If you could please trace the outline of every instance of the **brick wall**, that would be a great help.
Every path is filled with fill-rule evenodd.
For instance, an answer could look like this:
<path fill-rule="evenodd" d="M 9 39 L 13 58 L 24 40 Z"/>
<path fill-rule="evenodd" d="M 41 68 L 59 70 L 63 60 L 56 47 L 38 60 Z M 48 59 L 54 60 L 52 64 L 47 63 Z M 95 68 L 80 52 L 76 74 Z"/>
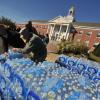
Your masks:
<path fill-rule="evenodd" d="M 47 34 L 47 31 L 48 25 L 44 24 L 32 24 L 32 26 L 34 26 L 39 34 L 43 35 Z M 17 28 L 18 27 L 22 28 L 25 27 L 25 24 L 17 24 Z"/>
<path fill-rule="evenodd" d="M 100 33 L 100 30 L 97 30 L 85 29 L 76 28 L 77 33 L 76 34 L 74 40 L 74 41 L 78 41 L 80 38 L 80 42 L 84 43 L 88 43 L 88 47 L 90 48 L 93 47 L 94 43 L 100 43 L 100 37 L 97 37 L 97 33 Z M 80 33 L 81 31 L 81 35 Z M 89 34 L 90 34 L 90 35 L 89 36 Z"/>
<path fill-rule="evenodd" d="M 38 32 L 39 33 L 43 35 L 43 34 L 47 34 L 47 31 L 48 25 L 42 24 L 33 24 L 33 25 L 36 29 Z"/>
<path fill-rule="evenodd" d="M 100 43 L 100 37 L 96 37 L 97 33 L 100 33 L 100 30 L 95 30 L 87 29 L 75 28 L 77 33 L 75 35 L 74 39 L 75 43 L 77 41 L 83 42 L 81 43 L 86 43 L 87 44 L 89 48 L 94 47 L 92 46 L 96 43 Z M 35 27 L 39 34 L 43 35 L 47 34 L 48 25 L 46 24 L 33 24 L 34 28 Z M 18 24 L 17 27 L 20 27 L 22 28 L 26 25 L 24 24 Z M 90 35 L 86 34 L 88 33 L 91 32 L 91 34 Z"/>

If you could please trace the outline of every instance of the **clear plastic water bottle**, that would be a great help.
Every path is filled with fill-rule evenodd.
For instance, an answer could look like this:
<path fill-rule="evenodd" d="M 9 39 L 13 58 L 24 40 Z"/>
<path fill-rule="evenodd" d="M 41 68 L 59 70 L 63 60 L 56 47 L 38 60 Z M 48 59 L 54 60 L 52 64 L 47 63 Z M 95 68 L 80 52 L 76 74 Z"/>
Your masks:
<path fill-rule="evenodd" d="M 93 60 L 88 60 L 87 62 L 87 66 L 92 67 L 98 69 L 100 68 L 99 65 L 100 67 L 100 63 L 92 61 Z"/>
<path fill-rule="evenodd" d="M 22 58 L 23 56 L 23 54 L 16 52 L 16 53 L 9 49 L 8 52 L 8 57 L 9 59 Z"/>
<path fill-rule="evenodd" d="M 0 63 L 4 63 L 6 61 L 7 57 L 5 54 L 1 54 L 3 55 L 0 55 Z"/>
<path fill-rule="evenodd" d="M 45 81 L 45 79 L 46 78 L 42 77 L 37 81 L 37 85 L 35 85 L 36 87 L 34 89 L 36 93 L 37 94 L 41 97 L 39 98 L 42 98 L 47 95 L 46 93 L 42 91 L 42 88 Z"/>
<path fill-rule="evenodd" d="M 100 69 L 97 74 L 93 77 L 93 81 L 98 84 L 99 82 L 100 84 Z"/>
<path fill-rule="evenodd" d="M 8 87 L 4 90 L 3 95 L 3 99 L 6 100 L 16 100 L 16 99 L 14 92 L 11 90 L 12 89 Z"/>
<path fill-rule="evenodd" d="M 36 77 L 34 77 L 33 80 L 31 80 L 30 84 L 31 82 L 31 86 L 30 86 L 32 90 L 34 90 L 37 94 L 36 90 L 38 85 L 38 78 Z"/>
<path fill-rule="evenodd" d="M 18 80 L 16 76 L 14 76 L 14 80 L 13 81 L 10 85 L 10 87 L 14 93 L 16 97 L 16 99 L 23 99 L 22 92 L 23 88 L 20 81 Z"/>
<path fill-rule="evenodd" d="M 92 83 L 91 82 L 90 80 L 82 76 L 80 76 L 78 80 L 79 84 L 85 88 L 86 88 L 90 87 Z"/>
<path fill-rule="evenodd" d="M 80 92 L 78 91 L 74 91 L 70 93 L 72 94 L 66 99 L 69 100 L 78 100 L 79 96 L 80 96 Z"/>
<path fill-rule="evenodd" d="M 59 57 L 58 55 L 57 61 L 60 62 L 67 63 L 67 61 L 69 57 L 64 55 L 60 55 Z"/>
<path fill-rule="evenodd" d="M 1 75 L 5 75 L 4 70 L 4 68 L 2 64 L 0 62 L 0 71 Z"/>
<path fill-rule="evenodd" d="M 12 72 L 11 66 L 8 66 L 10 65 L 5 63 L 3 66 L 4 67 L 4 71 L 5 75 L 4 76 L 8 78 L 10 78 L 11 75 L 13 71 Z"/>
<path fill-rule="evenodd" d="M 32 91 L 29 91 L 29 92 L 27 96 L 27 100 L 40 100 L 40 97 Z"/>
<path fill-rule="evenodd" d="M 6 87 L 6 83 L 7 85 L 5 78 L 4 77 L 0 75 L 0 88 L 3 92 Z"/>
<path fill-rule="evenodd" d="M 82 58 L 81 57 L 78 61 L 77 59 L 77 62 L 75 66 L 72 66 L 72 72 L 75 72 L 81 75 L 83 71 L 87 68 L 87 60 L 86 60 Z"/>
<path fill-rule="evenodd" d="M 78 100 L 92 100 L 92 98 L 88 97 L 88 96 L 85 92 L 81 92 L 79 97 Z"/>
<path fill-rule="evenodd" d="M 85 77 L 86 77 L 91 80 L 93 79 L 93 78 L 97 73 L 97 69 L 96 69 L 92 67 L 86 67 L 88 68 L 84 71 L 83 71 L 82 75 Z"/>
<path fill-rule="evenodd" d="M 47 95 L 48 100 L 55 100 L 56 96 L 56 93 L 53 91 L 49 91 Z M 45 96 L 45 98 L 46 98 L 46 97 Z M 60 99 L 59 98 L 59 100 L 60 100 Z"/>

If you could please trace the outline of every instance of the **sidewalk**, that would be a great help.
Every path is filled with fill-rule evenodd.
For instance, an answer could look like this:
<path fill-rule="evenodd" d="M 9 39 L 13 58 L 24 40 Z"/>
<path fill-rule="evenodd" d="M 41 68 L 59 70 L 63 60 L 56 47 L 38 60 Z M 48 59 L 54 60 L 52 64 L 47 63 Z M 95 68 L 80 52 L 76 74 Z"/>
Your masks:
<path fill-rule="evenodd" d="M 57 42 L 55 41 L 50 41 L 48 45 L 47 46 L 47 50 L 48 54 L 46 60 L 51 62 L 55 62 L 56 59 L 58 55 L 57 53 L 56 55 L 57 51 Z"/>
<path fill-rule="evenodd" d="M 47 44 L 47 49 L 48 53 L 57 53 L 57 42 L 55 41 L 50 41 L 48 45 Z"/>
<path fill-rule="evenodd" d="M 50 53 L 48 53 L 46 60 L 51 62 L 55 62 L 55 61 L 58 56 L 58 54 Z"/>

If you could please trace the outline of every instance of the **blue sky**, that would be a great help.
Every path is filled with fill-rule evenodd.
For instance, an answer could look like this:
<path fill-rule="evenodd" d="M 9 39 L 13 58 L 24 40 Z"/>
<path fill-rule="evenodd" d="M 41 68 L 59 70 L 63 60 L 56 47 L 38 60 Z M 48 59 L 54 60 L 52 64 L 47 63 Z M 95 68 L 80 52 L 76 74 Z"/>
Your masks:
<path fill-rule="evenodd" d="M 55 17 L 60 15 L 65 16 L 68 14 L 69 7 L 72 5 L 76 6 L 75 7 L 75 17 L 77 21 L 84 22 L 96 22 L 100 23 L 100 0 L 0 0 L 0 16 L 4 16 L 9 18 L 16 22 L 16 23 L 23 22 L 29 20 L 49 20 Z"/>

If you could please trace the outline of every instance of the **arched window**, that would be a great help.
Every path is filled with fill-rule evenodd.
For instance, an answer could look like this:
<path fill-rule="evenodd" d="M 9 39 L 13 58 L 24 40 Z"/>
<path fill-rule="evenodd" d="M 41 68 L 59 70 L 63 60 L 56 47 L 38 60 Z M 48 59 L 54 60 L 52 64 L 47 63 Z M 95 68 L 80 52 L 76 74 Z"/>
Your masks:
<path fill-rule="evenodd" d="M 70 15 L 72 15 L 72 11 L 70 11 Z"/>

